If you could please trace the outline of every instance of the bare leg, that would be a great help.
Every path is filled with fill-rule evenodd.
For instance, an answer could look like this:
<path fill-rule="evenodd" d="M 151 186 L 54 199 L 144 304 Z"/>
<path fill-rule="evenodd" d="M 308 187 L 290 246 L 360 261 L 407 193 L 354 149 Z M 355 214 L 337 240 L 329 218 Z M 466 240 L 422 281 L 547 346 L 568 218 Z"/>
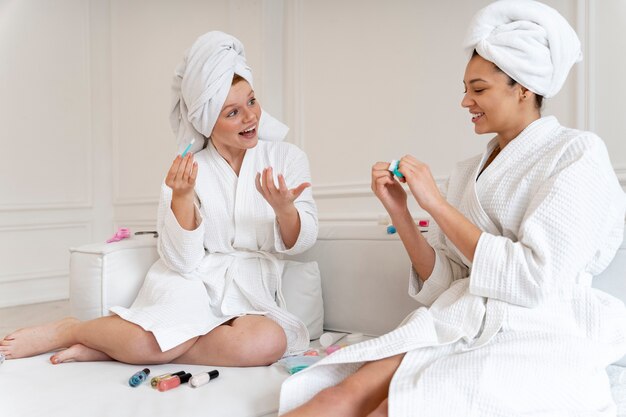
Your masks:
<path fill-rule="evenodd" d="M 219 326 L 197 340 L 194 345 L 180 356 L 173 360 L 173 363 L 178 363 L 223 366 L 257 366 L 268 365 L 280 359 L 285 352 L 287 345 L 286 337 L 282 328 L 268 317 L 249 315 L 239 317 L 224 325 Z"/>
<path fill-rule="evenodd" d="M 345 417 L 358 417 L 366 415 L 383 407 L 386 412 L 386 401 L 388 397 L 389 385 L 394 374 L 403 359 L 404 354 L 368 363 L 336 386 L 325 389 L 320 392 L 305 404 L 284 415 L 284 417 L 334 415 Z"/>
<path fill-rule="evenodd" d="M 81 344 L 98 351 L 105 353 L 113 359 L 122 362 L 134 364 L 156 364 L 169 363 L 189 349 L 198 338 L 193 338 L 169 350 L 162 352 L 152 332 L 145 331 L 139 326 L 115 315 L 77 324 L 75 331 L 75 336 L 68 345 Z"/>
<path fill-rule="evenodd" d="M 10 334 L 0 341 L 0 351 L 9 359 L 14 359 L 32 356 L 62 348 L 67 347 L 64 340 L 63 335 L 71 328 L 80 321 L 74 318 L 66 318 L 61 320 L 43 325 L 30 327 L 17 330 Z"/>
<path fill-rule="evenodd" d="M 368 416 L 366 417 L 388 417 L 388 398 L 386 398 L 372 413 L 368 414 Z"/>
<path fill-rule="evenodd" d="M 69 347 L 79 344 L 104 354 L 115 360 L 135 364 L 147 364 L 166 363 L 171 361 L 182 354 L 194 344 L 197 338 L 191 339 L 176 347 L 165 352 L 161 351 L 152 333 L 144 330 L 139 326 L 124 320 L 118 316 L 108 316 L 84 322 L 69 318 L 44 325 L 21 329 L 5 337 L 0 343 L 0 352 L 4 352 L 8 359 L 22 358 Z M 70 360 L 72 352 L 81 353 L 77 356 L 92 356 L 93 352 L 86 355 L 86 351 L 76 348 L 63 358 Z"/>
<path fill-rule="evenodd" d="M 7 336 L 0 343 L 0 351 L 9 359 L 21 358 L 61 349 L 67 349 L 53 355 L 50 359 L 54 364 L 69 361 L 113 360 L 134 364 L 182 363 L 193 364 L 209 364 L 219 366 L 257 366 L 270 364 L 281 358 L 286 349 L 286 337 L 283 330 L 278 324 L 263 316 L 245 316 L 237 318 L 227 325 L 219 326 L 208 334 L 201 337 L 193 338 L 167 351 L 162 352 L 153 334 L 144 330 L 139 326 L 114 315 L 83 322 L 70 318 L 40 326 L 21 329 Z"/>
<path fill-rule="evenodd" d="M 89 348 L 81 344 L 76 344 L 66 349 L 60 351 L 51 356 L 50 360 L 53 364 L 57 364 L 74 361 L 79 362 L 104 361 L 109 361 L 113 360 L 111 357 L 104 353 L 94 349 Z"/>

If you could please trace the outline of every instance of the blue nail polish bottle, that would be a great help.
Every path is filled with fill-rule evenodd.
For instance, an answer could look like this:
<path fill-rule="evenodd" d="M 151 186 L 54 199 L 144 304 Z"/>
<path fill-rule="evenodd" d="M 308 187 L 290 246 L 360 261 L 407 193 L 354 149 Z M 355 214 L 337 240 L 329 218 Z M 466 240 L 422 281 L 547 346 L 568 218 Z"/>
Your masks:
<path fill-rule="evenodd" d="M 129 380 L 129 384 L 131 387 L 135 387 L 139 386 L 142 382 L 146 380 L 150 372 L 151 371 L 147 368 L 142 369 L 144 370 L 138 372 L 131 376 Z"/>

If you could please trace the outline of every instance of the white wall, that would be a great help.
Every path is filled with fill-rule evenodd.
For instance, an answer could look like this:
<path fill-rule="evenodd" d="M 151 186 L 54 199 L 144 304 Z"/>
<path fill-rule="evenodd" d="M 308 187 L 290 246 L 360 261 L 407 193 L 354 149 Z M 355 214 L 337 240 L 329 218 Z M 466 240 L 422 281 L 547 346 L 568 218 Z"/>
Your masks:
<path fill-rule="evenodd" d="M 250 65 L 255 71 L 255 89 L 263 107 L 292 126 L 289 139 L 308 152 L 321 221 L 372 223 L 385 213 L 369 191 L 369 169 L 376 160 L 388 160 L 410 153 L 428 162 L 438 180 L 446 179 L 455 161 L 480 152 L 489 138 L 474 135 L 467 112 L 460 107 L 463 73 L 467 58 L 459 47 L 471 15 L 489 1 L 365 0 L 54 0 L 0 0 L 0 141 L 0 307 L 67 297 L 67 247 L 105 239 L 119 226 L 153 230 L 160 183 L 176 148 L 168 120 L 171 76 L 185 49 L 203 32 L 217 29 L 232 33 L 243 41 Z M 585 46 L 586 60 L 573 71 L 561 94 L 547 103 L 546 113 L 554 114 L 566 125 L 591 129 L 603 136 L 622 184 L 626 186 L 626 131 L 621 100 L 626 92 L 626 57 L 613 51 L 626 49 L 626 39 L 619 32 L 626 22 L 626 6 L 622 0 L 549 0 L 576 28 Z"/>
<path fill-rule="evenodd" d="M 67 247 L 93 239 L 96 223 L 92 219 L 95 199 L 93 154 L 96 149 L 92 115 L 93 83 L 90 50 L 90 5 L 82 0 L 34 1 L 5 1 L 0 2 L 0 122 L 1 130 L 0 176 L 0 306 L 63 298 L 67 296 Z"/>

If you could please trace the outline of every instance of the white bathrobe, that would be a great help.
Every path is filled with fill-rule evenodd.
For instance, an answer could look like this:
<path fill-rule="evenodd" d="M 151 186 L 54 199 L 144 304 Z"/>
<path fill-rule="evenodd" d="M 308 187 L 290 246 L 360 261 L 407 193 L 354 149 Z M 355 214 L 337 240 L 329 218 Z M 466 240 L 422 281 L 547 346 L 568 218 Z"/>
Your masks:
<path fill-rule="evenodd" d="M 616 415 L 605 367 L 626 353 L 626 310 L 622 302 L 591 287 L 591 279 L 608 265 L 622 240 L 626 199 L 612 169 L 605 146 L 595 134 L 563 128 L 554 117 L 545 117 L 529 125 L 517 138 L 510 142 L 478 178 L 479 172 L 496 145 L 492 139 L 484 154 L 459 164 L 448 180 L 447 199 L 482 230 L 472 265 L 436 227 L 428 234 L 436 251 L 436 263 L 431 276 L 424 283 L 412 272 L 408 292 L 424 306 L 411 313 L 397 329 L 383 336 L 339 350 L 313 366 L 289 378 L 282 386 L 280 414 L 299 406 L 325 387 L 334 386 L 366 362 L 406 353 L 391 382 L 389 392 L 389 415 L 394 417 L 501 416 L 607 416 Z"/>
<path fill-rule="evenodd" d="M 317 214 L 310 187 L 305 189 L 295 202 L 301 221 L 301 229 L 296 244 L 288 250 L 284 245 L 273 209 L 255 188 L 255 175 L 266 167 L 272 166 L 276 174 L 283 173 L 288 187 L 292 188 L 304 182 L 310 182 L 309 164 L 305 154 L 297 147 L 289 143 L 259 141 L 256 147 L 247 150 L 238 177 L 212 144 L 194 156 L 199 165 L 196 186 L 197 201 L 196 216 L 198 223 L 196 230 L 188 231 L 180 227 L 171 209 L 171 189 L 163 184 L 158 216 L 159 248 L 160 258 L 149 271 L 137 298 L 130 308 L 114 307 L 111 311 L 153 333 L 162 350 L 166 351 L 196 336 L 203 335 L 232 318 L 246 314 L 264 314 L 282 326 L 286 333 L 288 344 L 287 353 L 301 352 L 308 347 L 309 337 L 305 324 L 280 306 L 284 305 L 281 289 L 281 278 L 285 262 L 276 257 L 280 254 L 297 254 L 313 246 L 317 236 Z"/>

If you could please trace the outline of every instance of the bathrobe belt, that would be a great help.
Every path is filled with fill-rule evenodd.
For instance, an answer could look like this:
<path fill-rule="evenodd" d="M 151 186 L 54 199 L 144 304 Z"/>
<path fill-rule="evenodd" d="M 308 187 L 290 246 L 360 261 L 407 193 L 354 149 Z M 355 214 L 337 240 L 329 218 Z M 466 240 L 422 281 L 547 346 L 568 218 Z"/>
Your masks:
<path fill-rule="evenodd" d="M 234 252 L 223 253 L 220 255 L 223 255 L 239 259 L 264 259 L 269 260 L 275 271 L 277 292 L 276 293 L 276 300 L 279 307 L 284 308 L 287 306 L 282 291 L 282 269 L 277 257 L 275 255 L 265 251 L 236 251 Z M 226 288 L 230 287 L 234 278 L 231 274 L 227 274 Z"/>
<path fill-rule="evenodd" d="M 505 302 L 496 299 L 488 298 L 486 304 L 484 323 L 482 330 L 477 338 L 472 342 L 468 344 L 464 351 L 474 350 L 487 344 L 501 329 L 505 319 L 507 311 Z"/>

